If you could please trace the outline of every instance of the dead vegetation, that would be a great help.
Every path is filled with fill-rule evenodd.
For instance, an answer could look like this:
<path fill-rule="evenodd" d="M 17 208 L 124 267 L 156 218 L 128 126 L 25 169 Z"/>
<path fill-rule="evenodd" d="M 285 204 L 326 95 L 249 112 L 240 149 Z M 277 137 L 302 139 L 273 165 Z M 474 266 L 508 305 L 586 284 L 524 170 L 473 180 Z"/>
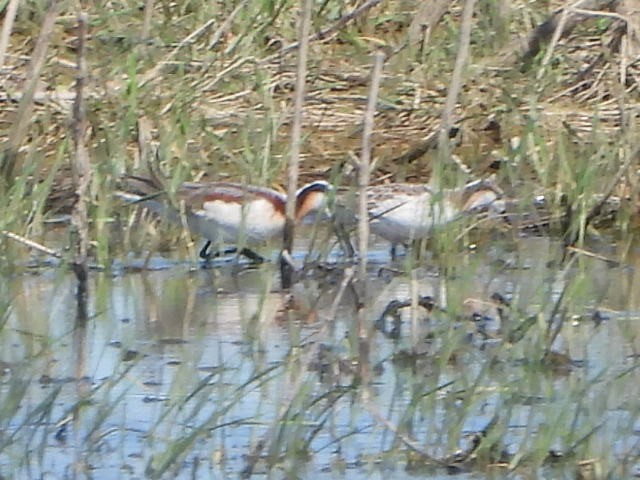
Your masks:
<path fill-rule="evenodd" d="M 439 158 L 437 140 L 458 47 L 463 2 L 438 1 L 428 10 L 422 2 L 373 0 L 349 2 L 324 2 L 313 14 L 301 146 L 301 181 L 321 177 L 348 183 L 355 179 L 350 162 L 360 154 L 363 116 L 367 101 L 372 53 L 381 49 L 386 55 L 372 141 L 373 178 L 377 181 L 428 181 L 438 161 L 456 178 L 482 176 L 495 169 L 504 171 L 500 181 L 508 191 L 550 192 L 565 193 L 576 188 L 576 179 L 566 172 L 576 162 L 599 162 L 611 178 L 617 175 L 636 136 L 638 111 L 638 20 L 634 0 L 556 2 L 548 9 L 547 2 L 479 2 L 475 5 L 469 59 L 461 77 L 461 91 L 449 122 L 456 127 L 452 161 Z M 93 205 L 104 202 L 118 176 L 137 167 L 157 146 L 166 170 L 181 178 L 228 178 L 262 184 L 283 184 L 290 145 L 296 65 L 298 4 L 289 2 L 254 2 L 246 0 L 233 6 L 220 2 L 189 3 L 147 2 L 142 8 L 131 4 L 92 7 L 89 11 L 86 95 L 89 155 L 100 173 L 90 191 Z M 0 124 L 4 136 L 2 166 L 8 187 L 19 177 L 42 181 L 54 171 L 55 179 L 46 208 L 66 212 L 74 199 L 66 160 L 73 152 L 68 144 L 77 48 L 77 13 L 53 2 L 48 10 L 38 2 L 21 5 L 12 24 L 10 6 L 6 6 L 3 38 L 9 38 L 2 67 Z M 636 162 L 623 175 L 614 194 L 634 205 L 637 197 Z M 49 39 L 36 34 L 53 15 L 54 21 Z M 562 154 L 570 158 L 562 165 Z"/>

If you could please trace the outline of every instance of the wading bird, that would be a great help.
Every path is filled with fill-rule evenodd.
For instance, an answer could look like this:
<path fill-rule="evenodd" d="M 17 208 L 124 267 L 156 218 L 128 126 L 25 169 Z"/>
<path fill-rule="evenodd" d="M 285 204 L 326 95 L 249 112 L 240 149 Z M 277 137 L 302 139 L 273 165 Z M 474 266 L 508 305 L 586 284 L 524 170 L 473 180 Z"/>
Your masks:
<path fill-rule="evenodd" d="M 492 214 L 502 214 L 505 210 L 505 204 L 502 198 L 502 191 L 491 182 L 482 180 L 472 182 L 460 188 L 438 190 L 425 184 L 395 183 L 369 187 L 367 193 L 370 232 L 387 240 L 392 243 L 391 254 L 395 257 L 396 245 L 401 244 L 406 245 L 429 237 L 435 229 L 469 213 L 487 210 Z M 352 223 L 355 217 L 354 207 L 348 207 L 346 217 L 344 211 L 338 216 L 343 218 L 351 217 L 346 223 Z"/>
<path fill-rule="evenodd" d="M 126 190 L 118 192 L 118 196 L 130 202 L 139 204 L 176 222 L 180 222 L 182 217 L 180 212 L 184 211 L 187 226 L 191 232 L 203 236 L 207 241 L 199 254 L 202 259 L 211 259 L 212 253 L 208 250 L 211 245 L 239 245 L 243 247 L 238 251 L 237 247 L 224 250 L 225 254 L 238 252 L 257 264 L 265 260 L 251 248 L 263 245 L 276 238 L 282 238 L 286 217 L 285 213 L 286 195 L 268 188 L 229 182 L 184 182 L 176 191 L 173 197 L 176 204 L 172 204 L 159 179 L 134 176 L 130 176 L 125 180 Z M 316 214 L 322 214 L 326 207 L 327 193 L 331 188 L 326 181 L 314 181 L 303 186 L 296 192 L 295 221 L 299 222 Z"/>

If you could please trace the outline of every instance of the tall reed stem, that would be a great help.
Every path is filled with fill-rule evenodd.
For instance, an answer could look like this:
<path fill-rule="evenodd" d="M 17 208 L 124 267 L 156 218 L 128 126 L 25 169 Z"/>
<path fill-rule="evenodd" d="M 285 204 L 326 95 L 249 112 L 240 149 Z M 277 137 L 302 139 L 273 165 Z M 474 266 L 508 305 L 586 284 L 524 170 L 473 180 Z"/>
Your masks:
<path fill-rule="evenodd" d="M 40 74 L 45 64 L 47 52 L 56 19 L 58 15 L 58 1 L 50 0 L 49 5 L 42 24 L 38 38 L 31 57 L 24 89 L 18 106 L 18 110 L 7 140 L 3 146 L 3 151 L 0 160 L 0 170 L 4 178 L 3 186 L 7 188 L 13 183 L 15 170 L 22 170 L 17 168 L 18 150 L 22 143 L 27 132 L 27 128 L 32 119 L 32 115 L 35 93 Z"/>
<path fill-rule="evenodd" d="M 357 285 L 355 290 L 358 298 L 357 305 L 357 335 L 359 375 L 363 384 L 368 385 L 371 377 L 370 357 L 372 326 L 368 320 L 367 295 L 367 262 L 369 231 L 369 224 L 367 192 L 370 181 L 371 165 L 371 152 L 372 148 L 371 139 L 374 128 L 374 118 L 385 56 L 382 52 L 378 51 L 375 55 L 367 106 L 364 116 L 364 122 L 361 157 L 358 166 L 358 248 L 359 252 Z"/>
<path fill-rule="evenodd" d="M 439 134 L 438 143 L 440 154 L 442 159 L 449 159 L 450 154 L 449 141 L 449 134 L 453 121 L 454 112 L 462 86 L 462 81 L 464 70 L 469 58 L 469 50 L 473 13 L 476 0 L 466 0 L 464 6 L 460 30 L 458 46 L 458 51 L 444 109 L 441 118 L 441 126 Z M 440 169 L 435 169 L 435 176 L 439 177 L 441 173 Z M 442 179 L 436 177 L 437 184 Z"/>
<path fill-rule="evenodd" d="M 286 220 L 283 243 L 283 254 L 280 259 L 282 288 L 290 288 L 293 280 L 293 266 L 288 259 L 293 247 L 295 220 L 296 194 L 298 182 L 299 170 L 300 142 L 301 144 L 304 100 L 307 68 L 307 61 L 312 4 L 312 0 L 301 0 L 301 7 L 299 29 L 299 40 L 300 48 L 298 54 L 298 61 L 296 77 L 294 112 L 291 139 L 291 150 L 288 168 L 288 176 L 286 214 Z"/>
<path fill-rule="evenodd" d="M 359 253 L 358 270 L 358 280 L 363 287 L 366 283 L 367 255 L 368 250 L 369 224 L 367 198 L 367 191 L 370 181 L 370 177 L 371 149 L 372 151 L 371 139 L 374 127 L 374 119 L 383 65 L 385 57 L 382 52 L 376 52 L 375 56 L 367 107 L 364 116 L 364 122 L 361 157 L 358 166 L 358 195 L 359 199 L 358 208 L 358 249 Z"/>
<path fill-rule="evenodd" d="M 86 56 L 86 44 L 88 17 L 87 13 L 81 12 L 78 17 L 78 39 L 76 93 L 73 109 L 73 139 L 75 147 L 75 153 L 72 163 L 72 170 L 75 193 L 75 201 L 72 212 L 72 241 L 75 252 L 73 263 L 73 269 L 78 281 L 77 298 L 77 324 L 84 324 L 88 317 L 87 313 L 88 277 L 88 262 L 87 257 L 89 241 L 89 235 L 87 205 L 88 201 L 87 194 L 91 176 L 91 166 L 85 143 L 86 125 L 86 110 L 84 96 L 84 89 L 87 77 Z"/>
<path fill-rule="evenodd" d="M 2 31 L 0 35 L 0 70 L 4 65 L 4 60 L 8 46 L 10 37 L 14 22 L 17 11 L 19 0 L 10 0 L 6 10 Z"/>

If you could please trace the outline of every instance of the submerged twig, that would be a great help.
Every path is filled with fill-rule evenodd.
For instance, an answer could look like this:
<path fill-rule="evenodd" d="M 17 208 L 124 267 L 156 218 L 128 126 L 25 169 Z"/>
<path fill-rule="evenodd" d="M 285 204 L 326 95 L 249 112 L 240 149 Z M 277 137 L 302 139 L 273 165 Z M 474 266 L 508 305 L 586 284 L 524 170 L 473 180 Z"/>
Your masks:
<path fill-rule="evenodd" d="M 62 255 L 58 252 L 34 241 L 27 238 L 6 230 L 2 230 L 0 233 L 8 238 L 10 238 L 28 247 L 46 254 L 58 259 L 63 259 Z"/>
<path fill-rule="evenodd" d="M 400 431 L 399 428 L 381 414 L 377 407 L 368 402 L 365 405 L 370 415 L 380 424 L 385 428 L 393 433 L 400 442 L 401 442 L 425 461 L 434 465 L 438 465 L 444 467 L 448 466 L 447 463 L 434 457 L 428 453 L 415 441 Z"/>
<path fill-rule="evenodd" d="M 581 248 L 573 246 L 568 246 L 567 251 L 571 253 L 575 253 L 581 255 L 585 257 L 596 259 L 606 263 L 610 267 L 619 267 L 624 264 L 621 261 L 613 259 L 601 254 Z"/>

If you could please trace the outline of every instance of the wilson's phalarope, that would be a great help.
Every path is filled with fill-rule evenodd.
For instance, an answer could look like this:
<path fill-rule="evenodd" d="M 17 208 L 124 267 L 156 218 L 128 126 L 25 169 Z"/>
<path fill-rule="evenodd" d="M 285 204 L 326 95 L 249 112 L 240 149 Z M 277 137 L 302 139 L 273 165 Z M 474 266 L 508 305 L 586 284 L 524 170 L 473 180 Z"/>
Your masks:
<path fill-rule="evenodd" d="M 371 232 L 391 242 L 393 257 L 396 244 L 407 244 L 427 238 L 434 229 L 458 218 L 467 213 L 483 210 L 488 210 L 493 213 L 504 213 L 505 205 L 502 199 L 502 191 L 491 182 L 482 180 L 472 182 L 461 188 L 437 190 L 425 184 L 396 183 L 369 187 L 367 191 L 368 212 Z M 353 208 L 347 209 L 352 212 Z"/>
<path fill-rule="evenodd" d="M 210 258 L 211 254 L 208 250 L 211 245 L 234 244 L 243 246 L 239 253 L 256 262 L 262 262 L 263 258 L 247 247 L 261 245 L 283 234 L 285 219 L 286 195 L 268 188 L 229 182 L 213 182 L 207 183 L 185 182 L 177 190 L 174 197 L 178 205 L 171 206 L 169 201 L 157 198 L 165 193 L 163 187 L 158 180 L 130 175 L 126 180 L 127 192 L 118 192 L 118 196 L 130 202 L 139 203 L 150 210 L 164 215 L 172 221 L 180 222 L 182 208 L 190 231 L 204 237 L 208 240 L 198 255 L 204 259 Z M 315 181 L 305 185 L 296 192 L 295 222 L 300 222 L 307 217 L 320 212 L 326 208 L 326 194 L 331 188 L 326 181 Z M 224 253 L 235 253 L 237 248 L 224 250 Z"/>

